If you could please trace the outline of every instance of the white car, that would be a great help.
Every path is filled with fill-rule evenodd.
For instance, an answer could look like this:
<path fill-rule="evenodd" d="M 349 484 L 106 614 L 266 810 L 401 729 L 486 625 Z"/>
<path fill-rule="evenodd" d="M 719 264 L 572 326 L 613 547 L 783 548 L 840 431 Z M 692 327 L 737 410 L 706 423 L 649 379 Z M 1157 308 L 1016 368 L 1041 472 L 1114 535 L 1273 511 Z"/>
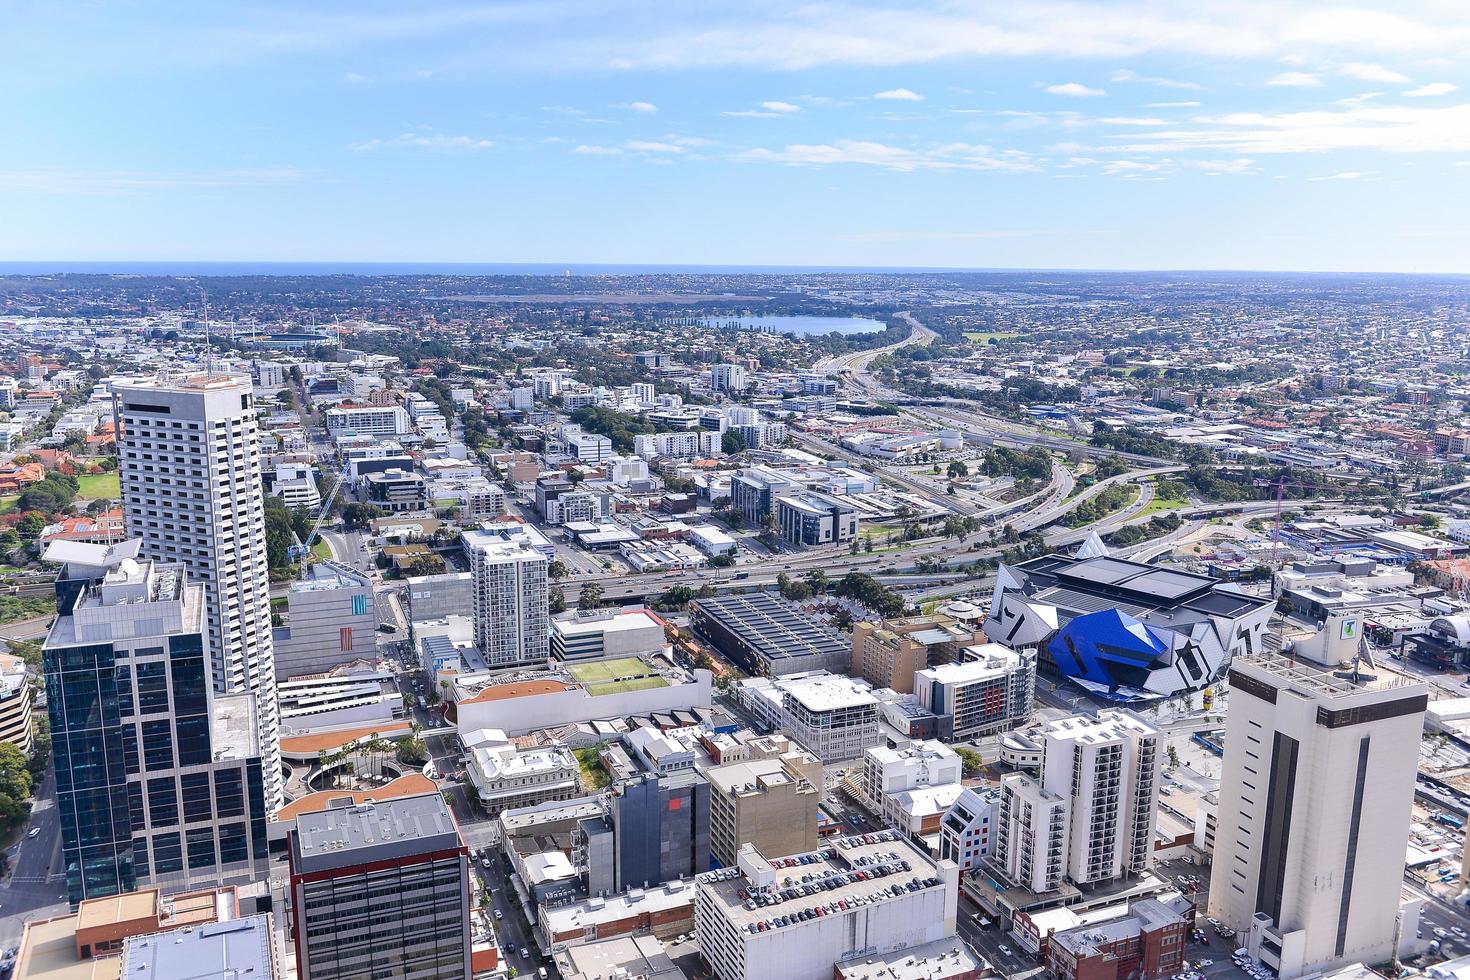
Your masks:
<path fill-rule="evenodd" d="M 999 951 L 1003 954 L 1007 956 L 1012 955 L 1012 950 L 1006 945 L 1002 944 L 997 947 Z"/>
<path fill-rule="evenodd" d="M 1201 959 L 1196 964 L 1196 968 L 1201 969 L 1206 968 L 1213 965 L 1213 961 L 1209 959 Z"/>
<path fill-rule="evenodd" d="M 28 831 L 27 836 L 29 839 L 33 839 L 41 833 L 40 828 L 33 828 Z"/>

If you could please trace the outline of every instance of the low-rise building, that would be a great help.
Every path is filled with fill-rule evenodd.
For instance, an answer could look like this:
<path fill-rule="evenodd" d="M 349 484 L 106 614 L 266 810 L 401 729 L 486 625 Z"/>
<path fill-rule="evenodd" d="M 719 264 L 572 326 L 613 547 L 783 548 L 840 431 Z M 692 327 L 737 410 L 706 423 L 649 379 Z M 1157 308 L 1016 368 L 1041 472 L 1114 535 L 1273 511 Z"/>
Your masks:
<path fill-rule="evenodd" d="M 884 621 L 880 623 L 860 622 L 853 625 L 851 674 L 864 678 L 876 688 L 887 688 L 903 694 L 914 692 L 914 672 L 933 666 L 958 660 L 964 647 L 986 643 L 985 635 L 969 624 L 941 614 Z"/>
<path fill-rule="evenodd" d="M 573 799 L 581 793 L 580 768 L 577 760 L 570 750 L 560 745 L 520 751 L 501 730 L 477 730 L 461 735 L 467 751 L 467 775 L 482 807 L 493 816 L 505 809 L 529 806 L 549 801 Z"/>
<path fill-rule="evenodd" d="M 844 542 L 855 538 L 858 532 L 858 518 L 856 508 L 837 497 L 815 492 L 799 493 L 775 497 L 774 511 L 777 530 L 784 541 L 799 547 L 805 547 Z"/>
<path fill-rule="evenodd" d="M 369 577 L 342 563 L 328 561 L 311 564 L 304 579 L 291 581 L 286 594 L 285 624 L 271 630 L 276 675 L 279 680 L 328 670 L 335 666 L 357 660 L 373 662 L 376 658 L 377 610 L 372 582 Z"/>
<path fill-rule="evenodd" d="M 940 857 L 954 861 L 964 873 L 976 869 L 991 855 L 993 849 L 995 820 L 998 808 L 999 795 L 997 791 L 965 787 L 940 821 Z"/>
<path fill-rule="evenodd" d="M 690 605 L 690 622 L 695 632 L 710 643 L 725 657 L 747 674 L 774 677 L 818 670 L 845 673 L 851 662 L 850 644 L 838 633 L 820 624 L 785 600 L 766 592 L 731 594 L 697 599 Z"/>
<path fill-rule="evenodd" d="M 1084 924 L 1068 930 L 1052 933 L 1046 945 L 1046 964 L 1051 976 L 1063 980 L 1155 980 L 1178 973 L 1184 958 L 1187 937 L 1194 918 L 1194 907 L 1187 899 L 1178 896 L 1168 903 L 1152 898 L 1136 901 L 1129 907 L 1127 915 L 1104 922 Z"/>
<path fill-rule="evenodd" d="M 897 749 L 882 745 L 869 748 L 864 756 L 864 787 L 869 803 L 887 825 L 903 831 L 915 838 L 939 832 L 941 819 L 961 793 L 962 762 L 954 750 L 939 741 L 914 741 Z"/>
<path fill-rule="evenodd" d="M 648 610 L 570 610 L 552 619 L 550 646 L 552 655 L 562 661 L 577 662 L 657 653 L 666 645 L 663 621 Z"/>

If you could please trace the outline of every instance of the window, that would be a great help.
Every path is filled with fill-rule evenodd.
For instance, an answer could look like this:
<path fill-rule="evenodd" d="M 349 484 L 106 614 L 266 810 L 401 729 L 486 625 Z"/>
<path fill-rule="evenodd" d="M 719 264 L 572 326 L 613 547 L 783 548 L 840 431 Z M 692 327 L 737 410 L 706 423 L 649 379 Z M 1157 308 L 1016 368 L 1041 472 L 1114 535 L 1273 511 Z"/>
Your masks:
<path fill-rule="evenodd" d="M 187 831 L 188 860 L 191 871 L 214 867 L 216 862 L 214 832 L 212 827 L 204 827 Z"/>
<path fill-rule="evenodd" d="M 167 718 L 143 722 L 140 727 L 143 750 L 144 768 L 149 771 L 174 768 L 174 760 L 172 724 Z"/>
<path fill-rule="evenodd" d="M 148 779 L 148 804 L 150 825 L 156 827 L 178 824 L 178 809 L 175 782 L 172 776 Z"/>
<path fill-rule="evenodd" d="M 186 823 L 212 819 L 210 782 L 208 773 L 190 773 L 182 776 L 180 780 L 184 817 Z"/>

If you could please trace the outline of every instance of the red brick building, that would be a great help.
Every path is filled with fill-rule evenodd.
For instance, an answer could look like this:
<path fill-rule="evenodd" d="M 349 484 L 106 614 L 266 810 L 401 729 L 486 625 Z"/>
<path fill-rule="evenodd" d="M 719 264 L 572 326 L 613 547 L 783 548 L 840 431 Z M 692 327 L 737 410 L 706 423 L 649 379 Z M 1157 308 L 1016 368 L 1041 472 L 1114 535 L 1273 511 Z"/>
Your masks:
<path fill-rule="evenodd" d="M 1194 914 L 1193 905 L 1187 899 L 1177 898 L 1167 902 L 1147 898 L 1134 903 L 1125 916 L 1105 922 L 1085 925 L 1052 935 L 1046 947 L 1046 966 L 1056 980 L 1152 980 L 1180 972 L 1187 936 Z"/>

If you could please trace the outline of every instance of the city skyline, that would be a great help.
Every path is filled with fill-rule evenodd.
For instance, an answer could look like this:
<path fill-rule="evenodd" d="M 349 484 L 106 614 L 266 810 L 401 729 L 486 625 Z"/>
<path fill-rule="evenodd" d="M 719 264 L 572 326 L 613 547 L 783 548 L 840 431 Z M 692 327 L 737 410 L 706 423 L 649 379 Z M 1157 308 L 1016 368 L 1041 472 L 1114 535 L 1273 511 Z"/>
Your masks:
<path fill-rule="evenodd" d="M 11 152 L 0 171 L 0 204 L 11 218 L 0 235 L 0 259 L 45 261 L 207 260 L 767 265 L 855 267 L 1207 269 L 1446 272 L 1470 270 L 1465 183 L 1470 177 L 1470 88 L 1456 59 L 1470 37 L 1470 13 L 1446 4 L 1343 6 L 1229 3 L 1187 13 L 1148 3 L 1026 5 L 1006 12 L 970 5 L 916 5 L 900 12 L 846 4 L 692 9 L 645 3 L 614 12 L 590 5 L 448 4 L 408 13 L 383 6 L 313 14 L 268 4 L 206 11 L 162 5 L 122 13 L 16 9 L 17 30 L 32 40 L 0 70 L 28 98 L 6 109 Z"/>

